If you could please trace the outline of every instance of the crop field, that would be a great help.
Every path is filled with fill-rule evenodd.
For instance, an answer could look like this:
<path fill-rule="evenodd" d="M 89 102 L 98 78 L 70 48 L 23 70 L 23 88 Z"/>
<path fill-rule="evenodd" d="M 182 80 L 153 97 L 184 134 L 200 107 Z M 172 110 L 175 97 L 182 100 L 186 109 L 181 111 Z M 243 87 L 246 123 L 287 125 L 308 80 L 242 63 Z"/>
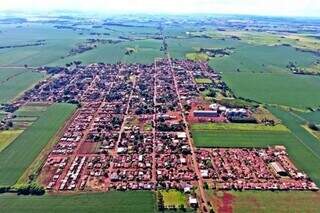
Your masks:
<path fill-rule="evenodd" d="M 193 130 L 192 133 L 196 146 L 201 147 L 264 147 L 272 145 L 279 145 L 287 143 L 291 143 L 296 140 L 290 133 L 281 131 L 262 131 L 228 130 Z"/>
<path fill-rule="evenodd" d="M 285 126 L 280 124 L 278 125 L 272 126 L 268 126 L 261 124 L 246 124 L 228 123 L 200 123 L 196 124 L 192 124 L 192 130 L 221 130 L 240 131 L 289 131 Z"/>
<path fill-rule="evenodd" d="M 22 133 L 22 130 L 10 130 L 6 131 L 0 131 L 0 153 L 3 150 Z"/>
<path fill-rule="evenodd" d="M 45 40 L 45 45 L 39 46 L 33 46 L 17 48 L 4 49 L 0 50 L 0 66 L 22 66 L 26 64 L 30 66 L 38 66 L 48 64 L 59 59 L 63 56 L 67 55 L 68 51 L 78 42 L 85 39 L 87 36 L 81 36 L 76 32 L 69 30 L 59 30 L 55 29 L 52 25 L 40 24 L 30 24 L 17 29 L 15 25 L 10 26 L 6 25 L 0 25 L 0 29 L 3 33 L 0 34 L 1 45 L 15 45 L 20 44 L 33 43 L 39 40 Z"/>
<path fill-rule="evenodd" d="M 315 62 L 317 58 L 314 54 L 298 51 L 291 47 L 279 46 L 275 47 L 271 46 L 262 46 L 244 45 L 240 47 L 235 49 L 234 53 L 227 57 L 215 58 L 210 61 L 211 66 L 216 69 L 220 72 L 240 72 L 263 73 L 284 72 L 288 71 L 286 67 L 290 62 L 296 62 L 299 66 L 303 67 L 307 67 L 311 65 Z"/>
<path fill-rule="evenodd" d="M 87 194 L 65 195 L 48 195 L 37 197 L 39 196 L 32 196 L 0 195 L 0 208 L 2 213 L 28 212 L 32 213 L 53 212 L 60 213 L 75 212 L 90 212 L 94 213 L 99 212 L 120 212 L 124 213 L 128 212 L 155 212 L 155 202 L 154 193 L 147 191 L 132 191 L 130 192 L 113 192 L 103 193 Z"/>
<path fill-rule="evenodd" d="M 17 138 L 4 150 L 0 154 L 0 185 L 13 185 L 19 178 L 37 156 L 44 147 L 49 141 L 56 133 L 63 124 L 70 116 L 75 109 L 75 105 L 65 104 L 54 104 L 45 111 L 39 119 L 35 122 Z"/>
<path fill-rule="evenodd" d="M 104 44 L 99 46 L 95 49 L 73 56 L 68 57 L 54 62 L 48 65 L 64 65 L 72 61 L 79 60 L 83 62 L 81 63 L 87 64 L 100 62 L 107 63 L 127 62 L 128 63 L 154 63 L 154 58 L 163 56 L 163 54 L 160 50 L 161 44 L 159 40 L 154 40 L 148 39 L 150 40 L 129 41 L 123 42 L 116 44 Z M 134 48 L 138 50 L 130 55 L 125 54 L 127 48 Z"/>
<path fill-rule="evenodd" d="M 299 108 L 316 107 L 320 105 L 320 92 L 316 92 L 320 90 L 320 77 L 312 76 L 299 76 L 291 74 L 282 73 L 224 73 L 223 78 L 232 90 L 238 96 L 247 98 L 264 103 L 282 105 Z"/>
<path fill-rule="evenodd" d="M 317 111 L 313 112 L 295 112 L 295 114 L 296 114 L 307 121 L 313 123 L 320 124 L 320 111 Z"/>
<path fill-rule="evenodd" d="M 22 69 L 12 69 L 0 68 L 0 79 L 3 78 L 0 81 L 0 103 L 6 103 L 10 101 L 18 96 L 26 90 L 28 89 L 34 84 L 45 77 L 45 75 L 37 72 L 31 72 L 33 71 L 20 68 Z M 8 73 L 12 71 L 12 75 Z M 3 73 L 2 70 L 6 70 Z"/>
<path fill-rule="evenodd" d="M 199 50 L 201 48 L 217 48 L 236 47 L 243 44 L 239 42 L 231 39 L 221 40 L 223 39 L 200 38 L 185 38 L 173 39 L 171 38 L 167 40 L 169 48 L 170 56 L 174 58 L 181 59 L 185 58 L 187 53 L 192 53 Z"/>
<path fill-rule="evenodd" d="M 244 213 L 249 212 L 264 212 L 268 213 L 277 212 L 287 212 L 291 210 L 294 212 L 317 212 L 320 207 L 320 192 L 301 192 L 297 191 L 285 192 L 279 192 L 261 191 L 257 192 L 253 191 L 247 191 L 245 192 L 234 192 L 230 193 L 232 196 L 232 208 L 234 212 Z"/>
<path fill-rule="evenodd" d="M 27 104 L 29 105 L 25 105 L 18 109 L 14 114 L 18 117 L 38 117 L 44 112 L 48 109 L 49 106 L 47 105 Z"/>

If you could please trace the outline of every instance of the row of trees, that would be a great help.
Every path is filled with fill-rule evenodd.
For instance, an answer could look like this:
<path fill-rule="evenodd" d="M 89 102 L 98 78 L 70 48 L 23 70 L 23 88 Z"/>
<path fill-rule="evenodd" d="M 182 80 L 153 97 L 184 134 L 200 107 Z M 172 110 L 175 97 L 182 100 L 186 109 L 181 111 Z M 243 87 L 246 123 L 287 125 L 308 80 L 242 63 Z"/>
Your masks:
<path fill-rule="evenodd" d="M 0 186 L 0 193 L 13 192 L 18 194 L 19 195 L 41 195 L 45 194 L 45 190 L 43 186 L 39 186 L 39 185 L 35 183 L 32 183 L 28 184 L 21 184 L 10 187 L 11 186 Z"/>

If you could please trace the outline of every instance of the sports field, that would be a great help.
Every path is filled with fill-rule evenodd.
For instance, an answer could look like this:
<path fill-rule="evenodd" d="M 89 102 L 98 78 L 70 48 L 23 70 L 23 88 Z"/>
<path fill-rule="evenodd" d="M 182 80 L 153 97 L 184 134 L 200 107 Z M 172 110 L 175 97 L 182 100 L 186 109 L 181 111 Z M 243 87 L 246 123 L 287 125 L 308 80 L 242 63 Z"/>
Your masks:
<path fill-rule="evenodd" d="M 113 192 L 103 193 L 87 194 L 65 195 L 57 195 L 31 196 L 0 195 L 0 208 L 3 213 L 28 212 L 32 213 L 53 212 L 57 213 L 90 212 L 94 213 L 103 212 L 108 212 L 112 213 L 116 212 L 120 213 L 143 212 L 155 212 L 155 197 L 153 192 L 145 191 L 132 191 L 128 192 Z"/>
<path fill-rule="evenodd" d="M 56 133 L 66 120 L 70 117 L 72 113 L 75 109 L 75 105 L 65 104 L 54 104 L 45 111 L 39 119 L 35 122 L 17 138 L 4 150 L 0 154 L 0 185 L 14 185 L 19 178 L 37 156 L 44 147 L 49 141 Z"/>

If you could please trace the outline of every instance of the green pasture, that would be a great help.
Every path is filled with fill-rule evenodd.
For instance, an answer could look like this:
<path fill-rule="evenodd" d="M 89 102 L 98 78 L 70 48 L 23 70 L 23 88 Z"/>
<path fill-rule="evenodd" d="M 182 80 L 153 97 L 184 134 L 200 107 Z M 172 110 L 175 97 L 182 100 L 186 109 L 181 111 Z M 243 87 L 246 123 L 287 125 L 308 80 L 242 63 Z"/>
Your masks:
<path fill-rule="evenodd" d="M 84 194 L 62 195 L 27 196 L 7 195 L 0 195 L 0 206 L 1 212 L 6 213 L 6 212 L 15 213 L 15 212 L 36 213 L 48 212 L 63 213 L 83 212 L 88 213 L 108 212 L 113 213 L 150 212 L 155 212 L 155 197 L 152 191 L 129 191 L 127 192 L 114 192 L 100 193 Z"/>
<path fill-rule="evenodd" d="M 316 107 L 320 105 L 320 84 L 320 77 L 310 76 L 298 76 L 293 74 L 281 73 L 243 73 L 224 73 L 223 78 L 227 84 L 238 97 L 242 97 L 264 103 L 282 105 L 299 108 Z"/>
<path fill-rule="evenodd" d="M 13 99 L 22 94 L 23 92 L 31 87 L 39 81 L 45 77 L 45 75 L 41 73 L 35 72 L 31 70 L 26 70 L 22 68 L 20 69 L 12 69 L 0 68 L 0 79 L 1 77 L 2 70 L 6 70 L 5 73 L 11 72 L 9 71 L 12 70 L 12 75 L 6 75 L 5 79 L 1 80 L 0 81 L 0 103 L 5 103 L 9 102 Z"/>

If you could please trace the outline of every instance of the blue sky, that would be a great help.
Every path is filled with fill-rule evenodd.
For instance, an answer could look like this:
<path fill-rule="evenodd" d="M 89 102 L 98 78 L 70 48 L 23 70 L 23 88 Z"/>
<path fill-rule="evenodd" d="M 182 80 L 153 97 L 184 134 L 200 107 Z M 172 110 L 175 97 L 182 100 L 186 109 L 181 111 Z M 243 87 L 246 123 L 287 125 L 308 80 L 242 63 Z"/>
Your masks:
<path fill-rule="evenodd" d="M 173 13 L 177 14 L 194 13 L 211 13 L 234 14 L 272 15 L 273 16 L 320 16 L 320 0 L 0 0 L 0 10 L 24 10 L 28 11 L 33 10 L 50 10 L 63 9 L 85 11 L 95 11 L 109 13 Z"/>

